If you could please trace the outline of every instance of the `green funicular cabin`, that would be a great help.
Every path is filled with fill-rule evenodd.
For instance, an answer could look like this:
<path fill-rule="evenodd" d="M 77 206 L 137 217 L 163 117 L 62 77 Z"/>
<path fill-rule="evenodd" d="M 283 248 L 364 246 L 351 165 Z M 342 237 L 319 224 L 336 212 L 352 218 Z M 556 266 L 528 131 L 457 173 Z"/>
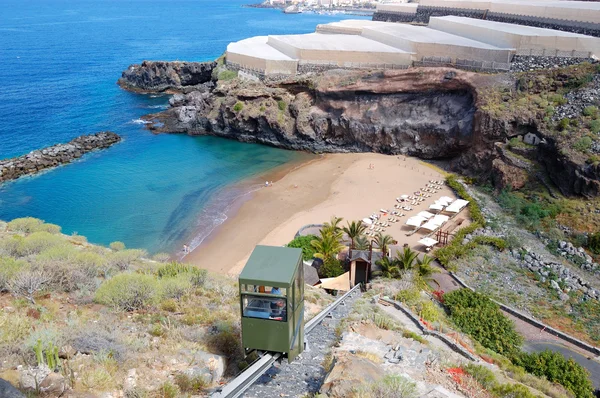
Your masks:
<path fill-rule="evenodd" d="M 241 307 L 242 343 L 247 352 L 253 349 L 287 354 L 290 363 L 304 349 L 304 281 L 302 257 L 302 249 L 296 248 L 261 246 L 256 246 L 239 277 Z"/>

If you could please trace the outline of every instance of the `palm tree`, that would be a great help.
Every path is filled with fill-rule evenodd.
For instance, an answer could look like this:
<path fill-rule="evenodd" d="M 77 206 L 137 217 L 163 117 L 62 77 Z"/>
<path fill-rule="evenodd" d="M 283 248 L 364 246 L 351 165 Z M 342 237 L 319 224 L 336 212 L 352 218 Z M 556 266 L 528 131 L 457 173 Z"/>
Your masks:
<path fill-rule="evenodd" d="M 329 222 L 325 222 L 322 228 L 321 227 L 321 232 L 330 233 L 337 235 L 338 235 L 341 240 L 342 230 L 339 226 L 339 225 L 343 219 L 344 218 L 333 216 L 332 216 Z"/>
<path fill-rule="evenodd" d="M 384 254 L 384 256 L 387 256 L 387 252 L 388 246 L 396 243 L 398 242 L 393 239 L 393 237 L 389 235 L 385 235 L 380 232 L 375 236 L 375 242 L 380 249 L 381 249 Z"/>
<path fill-rule="evenodd" d="M 421 258 L 416 258 L 417 266 L 417 271 L 419 275 L 424 278 L 428 278 L 435 273 L 438 272 L 432 265 L 434 259 L 426 254 Z"/>
<path fill-rule="evenodd" d="M 320 258 L 324 260 L 330 259 L 334 259 L 336 256 L 344 247 L 341 243 L 338 235 L 330 231 L 322 231 L 320 236 L 315 239 L 311 241 L 311 245 L 315 250 L 315 257 Z"/>
<path fill-rule="evenodd" d="M 357 238 L 363 234 L 366 228 L 366 226 L 360 221 L 354 221 L 350 222 L 347 222 L 347 226 L 342 229 L 348 236 L 351 240 L 352 246 L 354 246 L 356 238 Z"/>
<path fill-rule="evenodd" d="M 398 260 L 394 258 L 394 259 L 386 256 L 381 258 L 381 259 L 376 261 L 376 264 L 381 267 L 382 275 L 387 278 L 396 278 L 400 276 L 400 271 L 398 267 Z"/>
<path fill-rule="evenodd" d="M 359 236 L 358 236 L 355 241 L 355 249 L 358 250 L 368 250 L 370 245 L 369 241 L 367 237 L 363 235 Z"/>
<path fill-rule="evenodd" d="M 397 252 L 397 256 L 399 263 L 399 268 L 402 270 L 408 270 L 413 268 L 414 264 L 418 257 L 418 252 L 413 251 L 410 247 L 406 246 L 401 254 L 398 250 Z"/>

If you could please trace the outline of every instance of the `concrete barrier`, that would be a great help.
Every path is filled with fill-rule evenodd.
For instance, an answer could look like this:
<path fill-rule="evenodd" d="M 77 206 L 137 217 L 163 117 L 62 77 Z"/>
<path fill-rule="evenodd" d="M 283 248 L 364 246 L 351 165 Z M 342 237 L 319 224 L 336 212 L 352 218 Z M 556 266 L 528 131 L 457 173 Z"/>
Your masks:
<path fill-rule="evenodd" d="M 454 351 L 468 359 L 475 362 L 479 362 L 479 358 L 473 355 L 468 351 L 445 335 L 436 331 L 428 329 L 413 312 L 400 302 L 390 299 L 380 298 L 380 300 L 392 305 L 397 309 L 401 311 L 414 322 L 414 323 L 424 335 L 432 336 L 440 340 Z"/>

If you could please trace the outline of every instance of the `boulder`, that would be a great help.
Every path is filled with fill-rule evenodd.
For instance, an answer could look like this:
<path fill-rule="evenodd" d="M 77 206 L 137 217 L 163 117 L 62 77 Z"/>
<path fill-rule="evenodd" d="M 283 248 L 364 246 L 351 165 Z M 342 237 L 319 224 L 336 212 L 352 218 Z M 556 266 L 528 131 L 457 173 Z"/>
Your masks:
<path fill-rule="evenodd" d="M 0 379 L 0 397 L 5 398 L 25 398 L 25 395 L 15 388 L 12 384 L 7 381 L 3 379 Z"/>
<path fill-rule="evenodd" d="M 180 359 L 182 357 L 184 363 L 188 363 L 190 365 L 184 370 L 181 372 L 191 377 L 201 376 L 206 380 L 208 384 L 213 384 L 219 382 L 221 378 L 222 378 L 226 368 L 226 358 L 222 356 L 202 351 L 194 351 L 185 349 L 179 352 Z"/>
<path fill-rule="evenodd" d="M 351 396 L 353 390 L 377 381 L 381 379 L 384 375 L 379 366 L 365 358 L 347 353 L 339 353 L 335 359 L 335 365 L 325 379 L 320 391 L 321 394 L 325 394 L 331 398 L 341 398 Z"/>
<path fill-rule="evenodd" d="M 44 394 L 57 397 L 61 395 L 66 391 L 67 387 L 66 380 L 60 373 L 50 372 L 44 379 L 40 385 L 40 391 Z"/>

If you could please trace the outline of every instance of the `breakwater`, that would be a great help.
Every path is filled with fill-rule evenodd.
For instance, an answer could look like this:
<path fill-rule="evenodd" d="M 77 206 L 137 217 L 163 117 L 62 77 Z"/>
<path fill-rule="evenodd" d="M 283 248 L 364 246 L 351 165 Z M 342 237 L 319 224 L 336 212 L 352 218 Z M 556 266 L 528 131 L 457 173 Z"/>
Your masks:
<path fill-rule="evenodd" d="M 94 150 L 107 148 L 120 141 L 122 138 L 113 132 L 100 132 L 95 134 L 80 136 L 65 144 L 60 144 L 33 151 L 25 155 L 0 161 L 0 183 L 16 179 L 23 176 L 37 173 L 45 169 L 51 168 L 71 162 Z"/>

